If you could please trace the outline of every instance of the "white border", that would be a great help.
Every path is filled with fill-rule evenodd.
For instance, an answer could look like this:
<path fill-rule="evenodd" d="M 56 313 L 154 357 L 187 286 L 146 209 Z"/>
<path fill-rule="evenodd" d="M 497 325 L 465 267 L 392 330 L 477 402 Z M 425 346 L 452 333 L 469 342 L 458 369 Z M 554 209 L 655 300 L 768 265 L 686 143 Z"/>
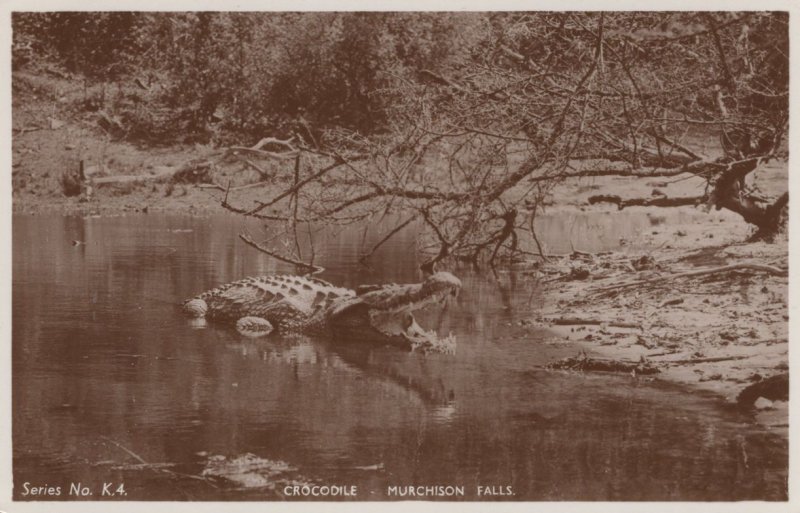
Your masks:
<path fill-rule="evenodd" d="M 790 196 L 800 199 L 800 178 L 792 176 L 799 149 L 796 124 L 800 118 L 800 2 L 790 0 L 548 0 L 534 3 L 517 0 L 486 0 L 441 1 L 433 5 L 430 0 L 355 0 L 188 1 L 185 0 L 39 0 L 38 3 L 0 0 L 0 198 L 5 198 L 0 211 L 0 513 L 50 512 L 104 512 L 112 509 L 119 513 L 169 508 L 172 512 L 298 512 L 312 509 L 319 512 L 372 511 L 483 511 L 490 509 L 498 512 L 536 511 L 537 512 L 571 513 L 604 511 L 659 513 L 667 511 L 753 513 L 800 512 L 800 448 L 798 444 L 800 384 L 797 378 L 790 380 L 789 502 L 12 502 L 12 467 L 11 422 L 11 11 L 94 10 L 183 11 L 778 10 L 790 12 Z M 791 347 L 797 337 L 796 320 L 800 314 L 798 274 L 796 270 L 800 224 L 797 223 L 800 208 L 795 199 L 790 200 L 790 369 L 797 369 L 799 352 Z"/>

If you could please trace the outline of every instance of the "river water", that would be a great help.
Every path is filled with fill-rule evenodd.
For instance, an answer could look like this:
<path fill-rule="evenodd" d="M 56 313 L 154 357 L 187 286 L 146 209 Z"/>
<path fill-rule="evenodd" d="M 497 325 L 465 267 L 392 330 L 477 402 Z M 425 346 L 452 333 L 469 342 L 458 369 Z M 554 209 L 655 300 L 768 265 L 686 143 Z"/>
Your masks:
<path fill-rule="evenodd" d="M 115 217 L 14 216 L 13 223 L 13 466 L 15 499 L 234 500 L 291 500 L 292 486 L 333 485 L 358 490 L 354 500 L 408 499 L 396 492 L 410 486 L 451 486 L 465 493 L 445 500 L 476 500 L 479 485 L 501 500 L 785 500 L 787 496 L 787 444 L 717 398 L 664 383 L 614 375 L 549 372 L 539 367 L 552 359 L 576 354 L 576 348 L 554 342 L 549 333 L 519 326 L 544 300 L 528 277 L 512 272 L 494 274 L 457 269 L 465 288 L 455 303 L 417 316 L 425 327 L 457 335 L 456 355 L 407 353 L 397 349 L 302 337 L 248 339 L 223 326 L 192 327 L 176 304 L 206 289 L 247 276 L 292 271 L 244 245 L 235 235 L 244 228 L 258 235 L 259 226 L 231 216 L 189 217 L 150 214 Z M 373 227 L 330 231 L 316 244 L 317 261 L 327 268 L 320 277 L 339 285 L 420 281 L 413 232 L 408 230 L 386 244 L 363 267 L 356 258 L 386 231 Z M 613 249 L 624 236 L 649 224 L 645 217 L 574 216 L 541 218 L 540 236 L 552 251 Z M 31 494 L 33 487 L 58 487 L 45 496 Z M 102 496 L 103 483 L 112 483 L 113 496 Z"/>

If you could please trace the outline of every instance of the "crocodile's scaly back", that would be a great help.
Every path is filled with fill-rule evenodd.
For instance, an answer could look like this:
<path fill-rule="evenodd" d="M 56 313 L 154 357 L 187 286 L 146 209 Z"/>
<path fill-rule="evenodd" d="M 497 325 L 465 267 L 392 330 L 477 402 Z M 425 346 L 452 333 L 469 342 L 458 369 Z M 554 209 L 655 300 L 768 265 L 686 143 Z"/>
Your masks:
<path fill-rule="evenodd" d="M 264 318 L 282 330 L 293 330 L 306 327 L 314 314 L 329 307 L 334 300 L 355 295 L 355 291 L 335 286 L 320 279 L 286 275 L 273 275 L 247 278 L 221 286 L 203 293 L 188 301 L 184 304 L 188 311 L 197 300 L 205 301 L 206 309 L 204 315 L 210 319 L 234 321 L 243 317 L 251 316 Z"/>

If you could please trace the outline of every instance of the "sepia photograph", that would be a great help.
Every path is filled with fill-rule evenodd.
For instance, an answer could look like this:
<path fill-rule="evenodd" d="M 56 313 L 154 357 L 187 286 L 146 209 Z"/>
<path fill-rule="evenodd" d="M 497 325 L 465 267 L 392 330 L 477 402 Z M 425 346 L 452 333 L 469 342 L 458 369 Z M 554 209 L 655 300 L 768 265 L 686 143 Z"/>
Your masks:
<path fill-rule="evenodd" d="M 3 103 L 7 120 L 8 318 L 6 354 L 8 450 L 0 507 L 6 513 L 64 507 L 43 502 L 216 502 L 244 503 L 315 502 L 406 502 L 409 509 L 456 502 L 565 503 L 696 502 L 719 505 L 751 501 L 790 506 L 789 295 L 790 20 L 794 11 L 614 10 L 575 11 L 476 10 L 226 11 L 9 10 L 6 14 L 8 96 Z"/>

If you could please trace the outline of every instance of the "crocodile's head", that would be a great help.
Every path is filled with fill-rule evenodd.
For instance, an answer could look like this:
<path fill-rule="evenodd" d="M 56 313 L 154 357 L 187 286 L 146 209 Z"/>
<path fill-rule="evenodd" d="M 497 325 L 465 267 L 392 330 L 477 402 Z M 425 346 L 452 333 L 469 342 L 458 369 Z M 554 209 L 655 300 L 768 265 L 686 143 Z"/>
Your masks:
<path fill-rule="evenodd" d="M 456 296 L 461 288 L 460 280 L 448 272 L 438 272 L 428 277 L 421 283 L 400 285 L 396 284 L 363 286 L 359 288 L 356 296 L 342 299 L 331 307 L 327 313 L 327 324 L 338 337 L 359 340 L 367 339 L 383 341 L 408 348 L 452 352 L 455 346 L 455 340 L 452 335 L 440 338 L 434 330 L 428 331 L 420 327 L 412 313 L 432 304 L 445 304 L 448 298 Z"/>

